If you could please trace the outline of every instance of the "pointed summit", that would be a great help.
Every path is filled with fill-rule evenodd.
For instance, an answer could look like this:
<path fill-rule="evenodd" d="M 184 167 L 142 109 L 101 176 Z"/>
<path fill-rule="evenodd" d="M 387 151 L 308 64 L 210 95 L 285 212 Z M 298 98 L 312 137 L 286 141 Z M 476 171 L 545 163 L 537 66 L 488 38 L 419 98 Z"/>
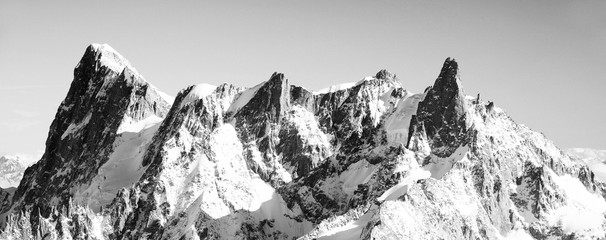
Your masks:
<path fill-rule="evenodd" d="M 119 136 L 126 131 L 133 131 L 135 124 L 145 119 L 163 119 L 171 106 L 164 95 L 150 84 L 144 81 L 128 61 L 107 44 L 91 44 L 74 70 L 74 77 L 67 95 L 59 107 L 49 130 L 45 153 L 40 161 L 28 169 L 28 174 L 21 182 L 14 198 L 14 207 L 36 206 L 43 216 L 48 216 L 52 208 L 51 199 L 60 206 L 68 204 L 71 199 L 62 194 L 66 192 L 73 192 L 81 183 L 91 181 L 99 169 L 110 157 Z M 57 174 L 69 170 L 70 174 Z M 78 167 L 72 167 L 76 162 Z"/>
<path fill-rule="evenodd" d="M 280 82 L 285 80 L 284 74 L 282 73 L 274 72 L 270 78 L 270 82 L 274 81 L 278 81 Z"/>
<path fill-rule="evenodd" d="M 375 77 L 376 79 L 385 80 L 392 80 L 396 79 L 396 75 L 392 73 L 385 69 L 383 69 L 376 73 Z"/>
<path fill-rule="evenodd" d="M 447 58 L 444 63 L 440 73 L 433 86 L 427 89 L 425 99 L 418 104 L 417 115 L 415 122 L 411 122 L 411 128 L 414 124 L 417 131 L 423 128 L 431 142 L 432 149 L 436 155 L 443 156 L 449 156 L 457 147 L 461 145 L 466 131 L 466 114 L 467 108 L 464 95 L 458 74 L 458 64 L 453 58 Z"/>
<path fill-rule="evenodd" d="M 459 76 L 458 72 L 459 72 L 458 64 L 454 58 L 448 57 L 445 61 L 442 68 L 440 73 L 433 87 L 435 89 L 442 89 L 446 91 L 451 91 L 449 92 L 458 91 L 460 87 L 462 89 L 461 85 L 459 81 Z"/>
<path fill-rule="evenodd" d="M 87 49 L 83 57 L 83 59 L 87 57 L 92 58 L 96 64 L 97 68 L 106 67 L 112 71 L 117 73 L 121 73 L 125 68 L 129 68 L 130 70 L 138 75 L 138 73 L 131 65 L 129 61 L 108 44 L 102 44 L 92 43 Z"/>

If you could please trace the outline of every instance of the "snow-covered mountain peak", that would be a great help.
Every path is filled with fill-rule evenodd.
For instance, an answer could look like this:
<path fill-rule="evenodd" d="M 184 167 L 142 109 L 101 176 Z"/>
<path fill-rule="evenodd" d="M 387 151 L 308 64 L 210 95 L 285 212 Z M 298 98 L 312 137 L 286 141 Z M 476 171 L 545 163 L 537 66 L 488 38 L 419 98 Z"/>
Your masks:
<path fill-rule="evenodd" d="M 111 78 L 105 80 L 117 81 L 126 81 L 131 85 L 136 83 L 144 85 L 148 85 L 151 89 L 159 94 L 161 98 L 167 102 L 172 104 L 175 98 L 159 90 L 145 79 L 131 64 L 126 58 L 108 44 L 104 44 L 92 43 L 87 49 L 79 64 L 77 65 L 76 69 L 80 68 L 83 65 L 90 65 L 97 71 L 101 71 L 105 67 L 111 71 L 119 75 L 120 77 L 115 79 Z M 112 84 L 111 82 L 105 84 L 108 85 Z"/>
<path fill-rule="evenodd" d="M 130 62 L 113 48 L 109 45 L 104 43 L 103 44 L 93 43 L 88 48 L 95 57 L 99 65 L 99 67 L 104 66 L 117 73 L 120 73 L 127 67 L 131 69 L 133 73 L 139 75 L 137 71 L 131 66 Z"/>
<path fill-rule="evenodd" d="M 464 95 L 456 60 L 447 58 L 433 85 L 423 93 L 415 94 L 405 90 L 394 74 L 385 70 L 352 84 L 342 84 L 317 94 L 291 84 L 281 72 L 251 88 L 240 88 L 230 84 L 213 85 L 203 84 L 192 85 L 180 91 L 171 107 L 154 87 L 143 81 L 110 46 L 93 45 L 74 72 L 74 81 L 51 126 L 45 152 L 41 160 L 27 170 L 16 193 L 0 190 L 0 223 L 7 222 L 6 232 L 0 232 L 0 239 L 23 237 L 61 239 L 80 238 L 103 239 L 294 239 L 473 239 L 511 239 L 517 237 L 550 238 L 601 238 L 606 232 L 606 187 L 596 170 L 574 161 L 544 136 L 516 123 L 504 112 L 494 106 Z"/>
<path fill-rule="evenodd" d="M 383 69 L 376 73 L 375 78 L 383 80 L 392 80 L 396 79 L 396 75 L 392 73 L 385 69 Z"/>
<path fill-rule="evenodd" d="M 183 99 L 180 104 L 182 106 L 203 98 L 206 97 L 214 92 L 217 87 L 217 86 L 209 84 L 203 83 L 195 85 L 194 85 L 187 89 L 188 91 L 187 95 Z"/>
<path fill-rule="evenodd" d="M 23 162 L 19 157 L 15 156 L 0 156 L 0 188 L 17 187 L 21 179 L 26 168 L 29 164 Z M 1 205 L 1 198 L 0 203 Z"/>

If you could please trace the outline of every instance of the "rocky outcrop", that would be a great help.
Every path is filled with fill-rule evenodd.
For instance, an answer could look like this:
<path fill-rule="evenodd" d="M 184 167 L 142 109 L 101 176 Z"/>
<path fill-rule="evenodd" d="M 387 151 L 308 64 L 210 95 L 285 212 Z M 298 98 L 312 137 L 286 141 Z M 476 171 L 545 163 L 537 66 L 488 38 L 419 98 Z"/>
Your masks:
<path fill-rule="evenodd" d="M 424 128 L 425 134 L 430 142 L 434 154 L 444 157 L 453 153 L 455 149 L 463 144 L 468 126 L 466 122 L 467 103 L 461 85 L 458 74 L 458 63 L 453 59 L 447 58 L 438 77 L 433 85 L 426 93 L 424 100 L 419 103 L 415 120 L 411 125 L 414 129 L 411 134 Z"/>
<path fill-rule="evenodd" d="M 89 46 L 74 72 L 74 79 L 65 100 L 60 105 L 49 131 L 45 152 L 41 160 L 26 170 L 23 179 L 14 196 L 11 211 L 19 211 L 32 210 L 32 216 L 49 216 L 53 208 L 60 208 L 67 205 L 75 189 L 91 181 L 98 172 L 97 171 L 109 158 L 115 146 L 114 142 L 119 134 L 119 128 L 151 116 L 163 117 L 167 112 L 169 104 L 154 87 L 147 83 L 125 59 L 107 45 L 94 45 Z"/>

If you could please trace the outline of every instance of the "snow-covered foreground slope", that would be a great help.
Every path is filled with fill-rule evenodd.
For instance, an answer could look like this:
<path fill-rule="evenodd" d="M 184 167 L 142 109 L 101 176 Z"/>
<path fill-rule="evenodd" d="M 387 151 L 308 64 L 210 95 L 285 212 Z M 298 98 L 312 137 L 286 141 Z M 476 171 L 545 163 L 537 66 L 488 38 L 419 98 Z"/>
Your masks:
<path fill-rule="evenodd" d="M 91 45 L 78 65 L 70 91 L 59 108 L 49 134 L 46 151 L 40 162 L 27 169 L 21 185 L 14 191 L 0 191 L 2 238 L 12 239 L 398 239 L 599 239 L 606 236 L 606 192 L 595 160 L 571 158 L 542 135 L 514 122 L 505 112 L 493 104 L 464 95 L 455 59 L 447 59 L 435 83 L 424 92 L 415 94 L 405 89 L 395 75 L 385 70 L 352 84 L 340 84 L 314 93 L 290 84 L 283 74 L 275 73 L 267 80 L 249 89 L 228 85 L 196 84 L 183 89 L 174 99 L 160 92 L 150 84 L 114 49 L 106 45 Z"/>

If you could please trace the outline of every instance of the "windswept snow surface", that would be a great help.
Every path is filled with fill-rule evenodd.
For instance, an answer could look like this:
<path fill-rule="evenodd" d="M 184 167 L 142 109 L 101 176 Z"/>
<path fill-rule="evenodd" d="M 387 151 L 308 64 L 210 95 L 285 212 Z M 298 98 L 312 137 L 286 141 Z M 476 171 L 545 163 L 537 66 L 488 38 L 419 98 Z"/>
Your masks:
<path fill-rule="evenodd" d="M 90 112 L 81 122 L 77 123 L 71 123 L 62 135 L 60 139 L 64 139 L 66 137 L 79 131 L 82 127 L 87 125 L 91 118 L 92 114 Z"/>
<path fill-rule="evenodd" d="M 603 226 L 605 223 L 604 218 L 606 211 L 606 201 L 602 197 L 593 194 L 588 191 L 578 178 L 571 177 L 570 175 L 559 176 L 551 171 L 549 171 L 557 185 L 563 189 L 567 197 L 566 205 L 552 212 L 548 219 L 549 223 L 555 225 L 561 225 L 563 230 L 567 233 L 573 232 L 584 236 L 601 237 L 606 236 L 606 231 Z"/>
<path fill-rule="evenodd" d="M 236 97 L 234 101 L 230 106 L 227 112 L 231 112 L 234 114 L 238 112 L 240 108 L 244 107 L 256 94 L 257 92 L 266 82 L 263 82 L 251 88 L 247 89 L 242 92 Z"/>
<path fill-rule="evenodd" d="M 595 179 L 603 183 L 606 183 L 606 150 L 599 150 L 584 148 L 574 148 L 566 150 L 567 154 L 578 160 L 587 166 L 595 175 Z"/>
<path fill-rule="evenodd" d="M 299 208 L 289 209 L 281 196 L 268 184 L 257 175 L 247 169 L 244 157 L 242 156 L 243 148 L 238 138 L 235 128 L 230 124 L 224 124 L 211 132 L 207 140 L 193 137 L 183 126 L 180 130 L 180 137 L 170 139 L 167 143 L 167 155 L 163 163 L 165 167 L 159 178 L 161 182 L 166 188 L 164 200 L 170 203 L 171 212 L 177 213 L 184 212 L 185 219 L 181 214 L 175 214 L 166 221 L 177 223 L 174 227 L 167 231 L 164 236 L 180 236 L 185 232 L 187 239 L 197 239 L 197 233 L 194 226 L 198 223 L 198 216 L 203 215 L 209 218 L 207 223 L 217 227 L 215 231 L 222 236 L 234 236 L 239 229 L 242 219 L 251 219 L 258 222 L 268 219 L 274 219 L 273 228 L 290 236 L 300 236 L 311 230 L 313 226 L 309 221 L 298 221 L 294 218 L 302 213 Z M 187 156 L 180 156 L 182 149 L 189 149 L 196 144 L 205 145 L 205 149 L 201 149 Z"/>
<path fill-rule="evenodd" d="M 324 94 L 328 93 L 335 92 L 346 89 L 354 87 L 358 83 L 353 83 L 346 83 L 338 84 L 316 91 L 312 92 L 317 95 L 320 94 Z"/>
<path fill-rule="evenodd" d="M 366 213 L 356 220 L 350 222 L 340 227 L 338 227 L 322 233 L 317 239 L 320 240 L 328 240 L 357 239 L 361 239 L 362 229 L 372 220 L 372 216 L 376 213 L 377 209 L 378 209 L 376 205 L 371 207 Z"/>
<path fill-rule="evenodd" d="M 95 43 L 90 45 L 94 48 L 93 49 L 101 56 L 98 56 L 102 65 L 109 67 L 108 68 L 117 73 L 121 73 L 124 69 L 126 67 L 130 68 L 135 74 L 139 75 L 137 71 L 130 64 L 130 62 L 108 44 L 97 44 Z"/>
<path fill-rule="evenodd" d="M 505 240 L 533 240 L 535 239 L 522 229 L 518 229 L 514 230 L 511 230 L 508 235 L 503 239 Z"/>
<path fill-rule="evenodd" d="M 353 83 L 353 82 L 337 84 L 317 91 L 314 91 L 313 94 L 317 95 L 335 92 L 347 89 L 352 88 L 363 83 L 364 81 L 368 81 L 376 78 L 369 76 L 368 76 L 357 82 Z"/>
<path fill-rule="evenodd" d="M 431 158 L 428 164 L 424 166 L 425 169 L 431 172 L 431 177 L 437 179 L 441 179 L 444 175 L 450 171 L 455 163 L 463 160 L 467 159 L 467 153 L 469 152 L 469 148 L 466 146 L 460 147 L 450 156 L 445 158 L 441 158 L 435 155 L 431 155 Z"/>
<path fill-rule="evenodd" d="M 118 191 L 131 186 L 138 181 L 144 172 L 145 168 L 141 164 L 147 146 L 152 139 L 162 120 L 163 119 L 156 116 L 152 116 L 138 122 L 124 126 L 120 125 L 120 135 L 116 140 L 114 144 L 114 152 L 110 155 L 109 159 L 104 165 L 100 167 L 98 174 L 92 181 L 88 188 L 80 190 L 73 196 L 77 203 L 83 203 L 90 207 L 93 211 L 98 212 L 102 206 L 109 204 L 115 196 Z"/>
<path fill-rule="evenodd" d="M 407 176 L 397 184 L 384 192 L 377 200 L 381 202 L 386 201 L 394 200 L 407 193 L 410 186 L 420 179 L 427 179 L 432 175 L 429 171 L 419 168 L 415 169 L 412 169 Z"/>
<path fill-rule="evenodd" d="M 123 121 L 123 122 L 119 127 L 117 131 L 118 134 L 125 132 L 137 133 L 149 128 L 159 123 L 164 119 L 157 116 L 153 115 L 148 117 L 147 118 L 137 122 L 132 122 L 132 119 L 128 119 Z"/>
<path fill-rule="evenodd" d="M 217 86 L 212 85 L 204 83 L 200 84 L 195 85 L 181 103 L 181 106 L 183 106 L 194 101 L 201 99 L 213 93 L 217 87 Z"/>
<path fill-rule="evenodd" d="M 399 101 L 393 114 L 390 115 L 385 121 L 385 130 L 386 130 L 389 143 L 393 145 L 403 144 L 407 144 L 409 128 L 410 123 L 412 116 L 416 114 L 417 110 L 418 103 L 424 98 L 424 94 L 413 94 L 407 91 L 406 91 L 403 99 Z"/>
<path fill-rule="evenodd" d="M 350 165 L 347 170 L 340 174 L 339 179 L 343 182 L 342 188 L 345 193 L 351 196 L 358 187 L 358 185 L 368 182 L 378 167 L 378 165 L 371 164 L 365 160 L 362 160 Z"/>
<path fill-rule="evenodd" d="M 403 179 L 401 179 L 399 183 L 385 191 L 377 200 L 377 201 L 381 202 L 398 199 L 401 196 L 407 193 L 409 188 L 419 179 L 426 179 L 432 176 L 432 173 L 426 169 L 420 167 L 414 157 L 414 153 L 410 151 L 406 151 L 403 161 L 399 161 L 397 165 L 395 166 L 394 173 L 403 173 L 404 175 Z"/>

